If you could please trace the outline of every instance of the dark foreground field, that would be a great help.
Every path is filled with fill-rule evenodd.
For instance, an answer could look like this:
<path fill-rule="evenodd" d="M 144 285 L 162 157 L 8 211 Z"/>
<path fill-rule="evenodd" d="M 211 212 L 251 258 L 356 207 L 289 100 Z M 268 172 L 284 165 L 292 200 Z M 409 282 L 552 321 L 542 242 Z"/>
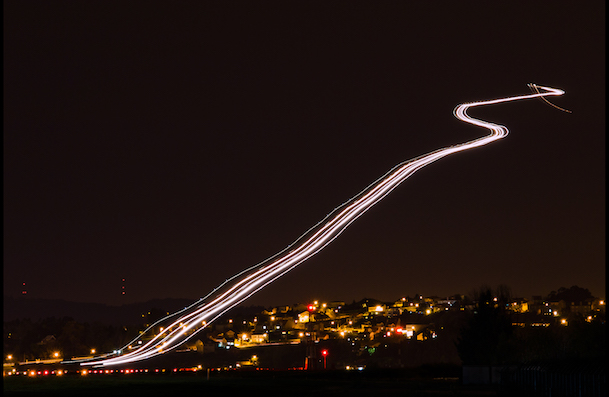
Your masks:
<path fill-rule="evenodd" d="M 463 386 L 457 378 L 427 378 L 413 377 L 402 371 L 357 372 L 333 371 L 315 373 L 298 371 L 257 371 L 249 373 L 236 373 L 212 374 L 208 381 L 206 373 L 202 371 L 195 374 L 171 374 L 155 375 L 141 374 L 90 376 L 38 377 L 4 377 L 4 396 L 174 396 L 186 393 L 191 396 L 212 395 L 234 395 L 239 392 L 258 393 L 269 395 L 312 396 L 338 395 L 339 392 L 349 396 L 373 396 L 388 393 L 401 396 L 495 396 L 506 395 L 489 386 L 483 387 Z"/>

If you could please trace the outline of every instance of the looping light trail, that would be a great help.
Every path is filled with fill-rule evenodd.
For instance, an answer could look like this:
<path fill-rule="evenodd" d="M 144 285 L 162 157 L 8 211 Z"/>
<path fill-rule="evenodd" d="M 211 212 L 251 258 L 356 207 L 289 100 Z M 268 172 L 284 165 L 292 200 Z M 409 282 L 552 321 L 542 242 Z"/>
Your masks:
<path fill-rule="evenodd" d="M 563 111 L 567 113 L 572 113 L 571 111 L 560 107 L 550 102 L 545 98 L 543 97 L 538 97 L 547 104 L 559 110 Z M 530 83 L 528 85 L 531 90 L 536 93 L 539 94 L 539 89 L 540 87 L 534 84 Z"/>
<path fill-rule="evenodd" d="M 205 297 L 185 308 L 155 323 L 124 347 L 114 353 L 81 362 L 81 365 L 106 366 L 117 365 L 144 360 L 164 353 L 174 349 L 188 340 L 228 310 L 236 306 L 261 289 L 288 272 L 320 251 L 334 240 L 353 222 L 381 200 L 400 184 L 421 168 L 451 154 L 485 145 L 507 136 L 509 130 L 504 126 L 472 118 L 467 113 L 468 108 L 534 98 L 563 95 L 564 91 L 558 89 L 530 84 L 533 94 L 462 104 L 455 108 L 454 115 L 462 121 L 491 130 L 489 135 L 463 143 L 440 149 L 399 164 L 350 200 L 338 207 L 289 246 L 267 260 L 249 268 L 227 280 Z M 168 323 L 158 334 L 153 335 L 156 325 Z"/>

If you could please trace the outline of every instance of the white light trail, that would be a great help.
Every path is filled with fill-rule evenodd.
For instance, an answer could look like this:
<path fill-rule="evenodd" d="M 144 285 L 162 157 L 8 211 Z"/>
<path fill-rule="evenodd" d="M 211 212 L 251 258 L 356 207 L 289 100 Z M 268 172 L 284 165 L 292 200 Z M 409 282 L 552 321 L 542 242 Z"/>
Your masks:
<path fill-rule="evenodd" d="M 472 118 L 467 114 L 467 110 L 472 107 L 501 103 L 548 96 L 559 96 L 565 94 L 562 90 L 530 84 L 533 94 L 462 104 L 455 108 L 454 115 L 462 121 L 491 130 L 489 135 L 463 143 L 440 149 L 399 164 L 357 195 L 336 209 L 284 250 L 263 262 L 247 269 L 227 280 L 208 295 L 192 305 L 157 322 L 116 353 L 98 357 L 89 361 L 81 362 L 81 365 L 108 366 L 140 361 L 159 355 L 174 349 L 189 339 L 224 313 L 317 253 L 333 241 L 353 222 L 419 169 L 448 155 L 485 145 L 507 136 L 509 130 L 504 126 Z M 174 321 L 165 327 L 161 332 L 144 343 L 143 340 L 161 321 L 165 322 L 175 317 Z M 128 349 L 135 341 L 141 342 L 135 349 Z M 209 303 L 203 301 L 211 296 Z M 124 349 L 129 351 L 123 354 Z"/>

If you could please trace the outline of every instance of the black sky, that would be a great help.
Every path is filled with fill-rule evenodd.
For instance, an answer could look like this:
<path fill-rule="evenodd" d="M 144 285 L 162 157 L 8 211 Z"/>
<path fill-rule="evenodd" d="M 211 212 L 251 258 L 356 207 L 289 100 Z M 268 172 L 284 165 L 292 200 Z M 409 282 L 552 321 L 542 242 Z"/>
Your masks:
<path fill-rule="evenodd" d="M 4 2 L 4 294 L 18 296 L 25 281 L 30 296 L 118 304 L 165 297 L 198 298 L 233 274 L 280 251 L 328 213 L 401 161 L 488 133 L 455 120 L 451 110 L 460 103 L 528 93 L 527 82 L 565 89 L 566 95 L 552 101 L 574 112 L 569 115 L 535 100 L 471 110 L 471 115 L 508 126 L 511 134 L 501 142 L 443 159 L 421 170 L 360 219 L 324 251 L 247 301 L 252 304 L 274 305 L 320 299 L 351 301 L 365 296 L 388 300 L 418 293 L 426 295 L 465 294 L 482 285 L 508 284 L 518 296 L 544 295 L 563 286 L 580 285 L 598 296 L 605 296 L 605 2 L 456 2 L 253 2 L 203 2 Z M 119 295 L 123 277 L 128 295 Z"/>

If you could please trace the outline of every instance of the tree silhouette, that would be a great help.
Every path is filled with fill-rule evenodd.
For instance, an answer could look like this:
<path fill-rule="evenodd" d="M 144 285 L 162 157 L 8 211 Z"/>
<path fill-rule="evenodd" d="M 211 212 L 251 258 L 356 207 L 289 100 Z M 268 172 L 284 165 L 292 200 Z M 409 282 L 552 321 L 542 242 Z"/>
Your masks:
<path fill-rule="evenodd" d="M 512 326 L 507 309 L 511 297 L 510 289 L 506 286 L 500 285 L 495 292 L 491 288 L 484 286 L 474 292 L 475 310 L 467 325 L 463 328 L 457 341 L 457 350 L 464 365 L 486 365 L 490 366 L 503 364 L 509 361 L 511 356 L 509 344 L 512 333 Z"/>
<path fill-rule="evenodd" d="M 594 300 L 595 298 L 587 288 L 582 288 L 575 285 L 568 288 L 563 287 L 559 288 L 557 292 L 553 291 L 547 296 L 547 300 L 552 301 L 558 301 L 562 300 L 566 302 L 584 302 Z"/>

